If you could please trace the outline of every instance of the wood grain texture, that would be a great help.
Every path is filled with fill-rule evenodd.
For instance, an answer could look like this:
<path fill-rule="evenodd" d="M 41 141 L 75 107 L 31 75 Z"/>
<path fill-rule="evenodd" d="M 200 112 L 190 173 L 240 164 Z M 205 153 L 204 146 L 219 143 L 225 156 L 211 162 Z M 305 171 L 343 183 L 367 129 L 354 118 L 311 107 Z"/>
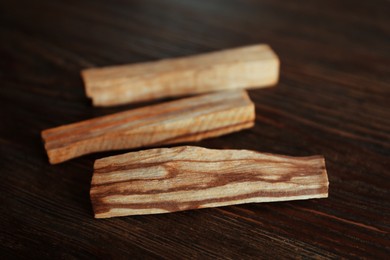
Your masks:
<path fill-rule="evenodd" d="M 256 88 L 276 85 L 279 75 L 279 61 L 276 55 L 267 44 L 263 44 L 254 45 L 186 57 L 160 60 L 160 61 L 126 65 L 87 69 L 82 71 L 87 96 L 91 98 L 95 106 L 107 106 L 172 97 L 219 91 L 229 89 Z"/>
<path fill-rule="evenodd" d="M 223 0 L 201 1 L 179 0 L 115 0 L 111 1 L 95 0 L 72 1 L 48 0 L 0 0 L 0 39 L 0 72 L 0 251 L 3 259 L 140 259 L 160 258 L 173 259 L 276 259 L 292 259 L 388 259 L 390 254 L 390 203 L 389 198 L 390 158 L 390 50 L 390 5 L 389 1 L 316 0 L 303 2 L 276 0 Z M 295 156 L 324 155 L 330 184 L 328 199 L 250 204 L 163 214 L 94 220 L 89 196 L 93 164 L 96 159 L 121 153 L 116 151 L 88 155 L 53 166 L 49 164 L 40 139 L 40 132 L 48 128 L 149 105 L 153 102 L 115 107 L 96 108 L 87 102 L 80 73 L 82 69 L 179 57 L 238 47 L 262 42 L 270 44 L 281 60 L 280 80 L 276 87 L 247 91 L 256 108 L 255 126 L 245 131 L 201 141 L 195 145 L 215 149 L 244 149 Z"/>
<path fill-rule="evenodd" d="M 80 122 L 45 130 L 41 133 L 50 162 L 54 164 L 87 154 L 98 152 L 143 147 L 147 146 L 199 141 L 206 138 L 214 137 L 252 127 L 254 123 L 255 115 L 254 106 L 244 90 L 232 90 L 193 97 L 140 108 Z"/>
<path fill-rule="evenodd" d="M 279 155 L 274 155 L 245 150 L 220 150 L 189 146 L 171 148 L 162 148 L 124 154 L 101 159 L 95 162 L 90 194 L 96 218 L 107 218 L 119 216 L 165 213 L 187 210 L 250 203 L 298 200 L 328 197 L 328 179 L 326 171 L 324 158 L 320 156 L 302 157 L 298 158 Z"/>

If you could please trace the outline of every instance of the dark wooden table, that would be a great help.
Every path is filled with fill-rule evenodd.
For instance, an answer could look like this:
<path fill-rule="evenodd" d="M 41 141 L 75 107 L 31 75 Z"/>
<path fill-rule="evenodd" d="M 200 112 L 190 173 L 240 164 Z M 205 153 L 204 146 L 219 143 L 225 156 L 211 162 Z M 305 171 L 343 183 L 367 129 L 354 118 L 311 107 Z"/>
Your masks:
<path fill-rule="evenodd" d="M 150 257 L 179 258 L 334 258 L 338 257 L 384 259 L 390 257 L 390 193 L 390 3 L 386 1 L 306 1 L 299 3 L 279 0 L 257 1 L 195 1 L 171 0 L 167 1 L 39 0 L 29 1 L 1 0 L 0 7 L 0 204 L 0 258 L 108 258 Z M 82 68 L 146 61 L 199 53 L 255 43 L 269 43 L 279 55 L 282 63 L 280 83 L 274 88 L 252 90 L 248 93 L 256 104 L 256 126 L 252 129 L 200 142 L 196 145 L 212 148 L 242 148 L 297 156 L 325 154 L 330 182 L 330 195 L 328 199 L 244 205 L 157 215 L 127 217 L 97 220 L 93 218 L 89 195 L 92 166 L 95 159 L 119 153 L 115 152 L 87 156 L 54 166 L 49 165 L 40 137 L 40 130 L 60 125 L 145 105 L 141 104 L 111 108 L 93 108 L 85 96 L 79 72 Z"/>

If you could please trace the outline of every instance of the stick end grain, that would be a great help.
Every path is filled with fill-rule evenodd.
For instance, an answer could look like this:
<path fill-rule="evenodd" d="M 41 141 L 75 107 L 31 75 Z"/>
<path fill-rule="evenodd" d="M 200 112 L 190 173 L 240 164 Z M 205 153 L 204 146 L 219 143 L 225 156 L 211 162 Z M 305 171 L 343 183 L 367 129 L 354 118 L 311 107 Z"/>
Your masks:
<path fill-rule="evenodd" d="M 91 87 L 92 89 L 91 82 L 89 80 L 89 74 L 94 70 L 92 69 L 85 69 L 80 72 L 80 75 L 83 81 L 85 88 L 84 86 L 86 96 L 89 98 L 92 98 L 92 94 Z"/>
<path fill-rule="evenodd" d="M 47 138 L 50 134 L 50 129 L 46 129 L 46 130 L 41 131 L 41 139 L 47 156 L 50 164 L 52 165 L 57 163 L 54 159 L 53 155 L 52 157 L 47 143 Z"/>
<path fill-rule="evenodd" d="M 279 82 L 280 74 L 280 66 L 281 62 L 278 56 L 274 50 L 270 46 L 266 44 L 262 44 L 267 51 L 268 59 L 270 66 L 269 64 L 270 69 L 268 73 L 269 76 L 269 80 L 265 87 L 270 87 L 274 86 Z"/>

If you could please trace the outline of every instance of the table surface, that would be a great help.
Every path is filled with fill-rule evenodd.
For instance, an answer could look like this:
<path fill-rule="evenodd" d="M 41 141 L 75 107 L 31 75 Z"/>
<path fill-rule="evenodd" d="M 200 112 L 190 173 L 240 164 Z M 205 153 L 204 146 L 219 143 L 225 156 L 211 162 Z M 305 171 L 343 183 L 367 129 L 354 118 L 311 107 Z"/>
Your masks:
<path fill-rule="evenodd" d="M 0 192 L 0 247 L 2 256 L 51 258 L 126 258 L 130 257 L 199 258 L 280 258 L 303 257 L 335 258 L 339 257 L 383 259 L 390 256 L 390 205 L 389 201 L 390 135 L 390 3 L 386 1 L 306 1 L 300 4 L 282 0 L 254 1 L 186 1 L 180 0 L 158 1 L 105 1 L 101 0 L 71 1 L 59 0 L 9 1 L 1 0 L 0 5 L 0 119 Z M 298 156 L 321 154 L 325 156 L 330 183 L 329 199 L 242 205 L 165 214 L 125 217 L 99 220 L 93 218 L 89 194 L 94 159 L 122 152 L 110 152 L 86 156 L 53 166 L 49 164 L 39 134 L 44 129 L 146 105 L 141 104 L 110 108 L 94 108 L 85 96 L 79 72 L 83 68 L 147 61 L 200 53 L 256 43 L 269 43 L 281 59 L 281 77 L 277 87 L 248 91 L 256 106 L 256 125 L 252 129 L 195 143 L 200 146 L 212 148 L 235 148 Z"/>

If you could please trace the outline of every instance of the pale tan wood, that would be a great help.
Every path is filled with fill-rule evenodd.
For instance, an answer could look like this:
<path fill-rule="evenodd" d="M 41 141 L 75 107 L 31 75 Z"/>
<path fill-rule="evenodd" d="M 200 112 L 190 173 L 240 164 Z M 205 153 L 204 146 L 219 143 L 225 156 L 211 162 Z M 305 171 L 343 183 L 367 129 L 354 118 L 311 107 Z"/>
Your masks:
<path fill-rule="evenodd" d="M 140 108 L 72 124 L 49 129 L 42 132 L 42 136 L 49 159 L 52 164 L 60 163 L 69 159 L 95 152 L 124 149 L 202 140 L 206 138 L 218 136 L 254 126 L 255 113 L 254 106 L 245 91 L 235 90 L 208 94 Z"/>
<path fill-rule="evenodd" d="M 86 69 L 81 72 L 85 85 L 87 96 L 91 98 L 95 106 L 108 106 L 149 100 L 166 97 L 181 96 L 230 89 L 255 88 L 271 86 L 277 83 L 279 74 L 279 59 L 268 45 L 260 44 L 204 54 L 144 63 L 98 68 Z"/>
<path fill-rule="evenodd" d="M 325 166 L 325 161 L 322 156 L 294 157 L 262 153 L 246 150 L 216 150 L 190 146 L 154 149 L 137 152 L 133 152 L 105 158 L 95 161 L 90 193 L 92 204 L 96 218 L 106 218 L 119 216 L 164 213 L 186 210 L 256 202 L 266 202 L 324 198 L 328 197 L 328 179 Z"/>

